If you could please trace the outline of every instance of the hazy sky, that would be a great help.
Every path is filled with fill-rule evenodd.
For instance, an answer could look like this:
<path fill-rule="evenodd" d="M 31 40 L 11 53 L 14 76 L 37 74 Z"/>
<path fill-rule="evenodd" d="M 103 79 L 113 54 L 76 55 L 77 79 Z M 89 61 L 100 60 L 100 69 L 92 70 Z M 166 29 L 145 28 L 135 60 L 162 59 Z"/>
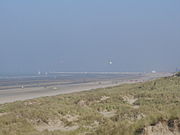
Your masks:
<path fill-rule="evenodd" d="M 180 67 L 180 0 L 0 0 L 0 73 L 25 73 L 36 72 L 39 70 L 44 71 L 152 71 L 150 70 L 164 71 L 175 70 L 176 67 Z M 112 65 L 108 64 L 108 60 L 112 60 L 113 64 Z"/>

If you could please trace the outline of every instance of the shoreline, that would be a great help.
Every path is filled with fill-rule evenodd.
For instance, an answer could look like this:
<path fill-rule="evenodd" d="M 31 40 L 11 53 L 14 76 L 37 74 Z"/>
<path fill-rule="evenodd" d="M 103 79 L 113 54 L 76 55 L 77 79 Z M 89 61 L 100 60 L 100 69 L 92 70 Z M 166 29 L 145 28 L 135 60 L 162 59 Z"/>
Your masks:
<path fill-rule="evenodd" d="M 0 90 L 0 104 L 8 103 L 18 101 L 22 101 L 24 100 L 36 98 L 50 96 L 54 96 L 62 94 L 67 94 L 77 92 L 92 90 L 100 88 L 103 88 L 112 87 L 124 84 L 130 84 L 135 83 L 144 82 L 155 79 L 163 77 L 173 75 L 169 73 L 158 73 L 154 74 L 148 73 L 150 74 L 145 74 L 145 75 L 140 77 L 129 79 L 130 78 L 126 79 L 121 78 L 106 80 L 101 80 L 89 82 L 73 84 L 66 85 L 68 84 L 55 85 L 47 87 L 36 87 L 22 88 L 8 89 Z"/>

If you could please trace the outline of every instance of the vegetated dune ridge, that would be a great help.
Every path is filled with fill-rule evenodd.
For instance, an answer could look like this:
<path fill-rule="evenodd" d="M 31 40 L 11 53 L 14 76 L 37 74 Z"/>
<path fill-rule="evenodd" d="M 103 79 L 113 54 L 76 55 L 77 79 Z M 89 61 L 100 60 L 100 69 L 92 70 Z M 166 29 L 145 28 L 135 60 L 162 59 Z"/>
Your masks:
<path fill-rule="evenodd" d="M 159 79 L 142 83 L 126 84 L 114 87 L 96 89 L 96 90 L 60 95 L 56 96 L 39 98 L 0 105 L 0 135 L 179 135 L 180 133 L 180 77 L 176 76 L 172 76 L 170 77 L 166 77 Z"/>

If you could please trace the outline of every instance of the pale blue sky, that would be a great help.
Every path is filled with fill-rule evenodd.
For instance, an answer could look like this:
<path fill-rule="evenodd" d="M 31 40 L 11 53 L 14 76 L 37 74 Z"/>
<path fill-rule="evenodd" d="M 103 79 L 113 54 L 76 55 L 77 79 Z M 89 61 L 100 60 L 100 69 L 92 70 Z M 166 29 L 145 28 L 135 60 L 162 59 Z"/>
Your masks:
<path fill-rule="evenodd" d="M 176 67 L 180 67 L 180 0 L 28 0 L 0 0 L 0 73 L 25 73 L 36 72 L 39 70 L 44 71 L 143 71 L 149 71 L 153 70 L 162 71 L 173 71 Z M 110 59 L 114 62 L 112 65 L 107 64 Z"/>

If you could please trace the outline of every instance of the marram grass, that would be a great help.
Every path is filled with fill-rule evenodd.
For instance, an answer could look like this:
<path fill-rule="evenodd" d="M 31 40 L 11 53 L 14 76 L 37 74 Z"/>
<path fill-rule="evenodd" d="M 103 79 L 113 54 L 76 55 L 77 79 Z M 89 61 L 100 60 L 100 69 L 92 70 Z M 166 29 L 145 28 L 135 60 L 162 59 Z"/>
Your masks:
<path fill-rule="evenodd" d="M 81 92 L 56 96 L 39 98 L 0 105 L 0 135 L 136 135 L 141 134 L 143 128 L 149 125 L 157 123 L 159 120 L 180 119 L 180 77 L 176 76 L 171 76 L 143 83 L 131 84 L 126 84 L 114 87 L 93 90 L 91 91 Z"/>

